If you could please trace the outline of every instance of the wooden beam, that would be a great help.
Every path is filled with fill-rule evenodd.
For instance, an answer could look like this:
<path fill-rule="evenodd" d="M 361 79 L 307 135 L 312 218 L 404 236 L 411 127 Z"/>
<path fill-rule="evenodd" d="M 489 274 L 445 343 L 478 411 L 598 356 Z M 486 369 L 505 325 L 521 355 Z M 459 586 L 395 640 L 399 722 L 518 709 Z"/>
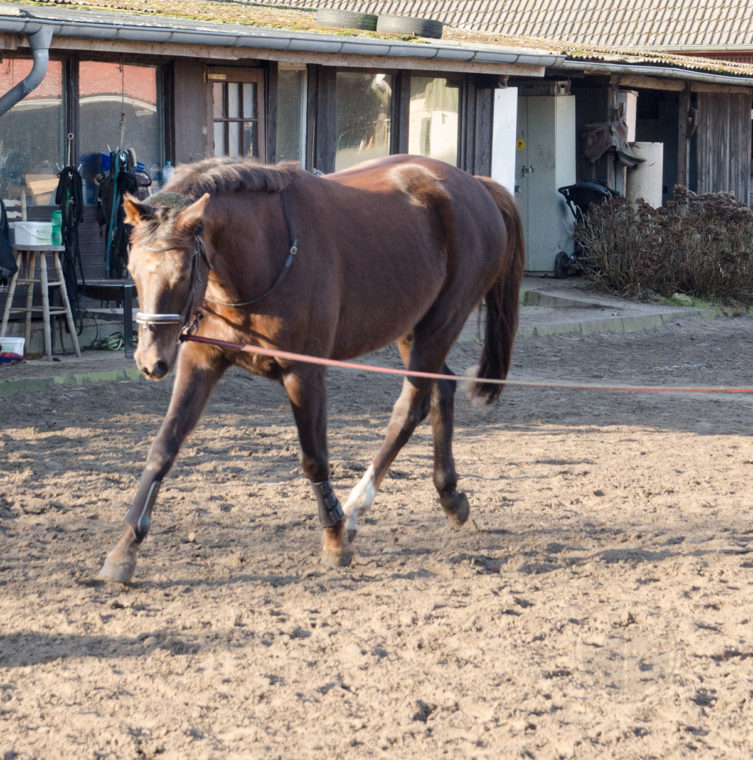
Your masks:
<path fill-rule="evenodd" d="M 753 93 L 753 88 L 749 87 L 743 87 L 720 85 L 702 82 L 691 82 L 690 85 L 691 92 L 715 93 L 722 94 L 743 94 L 747 91 L 748 92 Z"/>
<path fill-rule="evenodd" d="M 675 183 L 687 187 L 689 178 L 688 167 L 688 123 L 691 99 L 690 89 L 686 87 L 680 94 L 678 100 L 678 137 L 677 174 Z"/>
<path fill-rule="evenodd" d="M 675 79 L 652 77 L 637 75 L 620 75 L 612 77 L 612 81 L 622 88 L 645 89 L 668 91 L 675 91 L 679 92 L 685 89 L 686 82 L 681 79 Z"/>

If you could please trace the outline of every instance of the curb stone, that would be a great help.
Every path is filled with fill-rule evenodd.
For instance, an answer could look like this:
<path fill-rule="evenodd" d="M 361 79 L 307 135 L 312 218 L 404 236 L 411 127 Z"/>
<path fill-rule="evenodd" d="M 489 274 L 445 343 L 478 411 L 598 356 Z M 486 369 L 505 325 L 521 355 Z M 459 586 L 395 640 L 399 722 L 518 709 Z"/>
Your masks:
<path fill-rule="evenodd" d="M 82 386 L 104 382 L 131 381 L 146 380 L 136 366 L 128 369 L 72 373 L 70 374 L 64 373 L 54 376 L 42 378 L 29 378 L 0 380 L 0 397 L 10 396 L 19 392 L 40 390 L 55 386 Z"/>

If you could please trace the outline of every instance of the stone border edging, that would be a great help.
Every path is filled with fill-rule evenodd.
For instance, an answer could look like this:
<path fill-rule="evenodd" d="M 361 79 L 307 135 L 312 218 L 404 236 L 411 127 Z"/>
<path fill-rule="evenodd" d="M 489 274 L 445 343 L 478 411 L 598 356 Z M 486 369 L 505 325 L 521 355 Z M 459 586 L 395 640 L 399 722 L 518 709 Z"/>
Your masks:
<path fill-rule="evenodd" d="M 70 374 L 62 373 L 56 376 L 41 378 L 27 378 L 0 380 L 0 397 L 10 396 L 25 391 L 34 391 L 56 386 L 81 386 L 103 382 L 131 381 L 145 379 L 136 366 L 132 368 L 113 370 L 108 370 L 85 372 L 75 372 Z"/>

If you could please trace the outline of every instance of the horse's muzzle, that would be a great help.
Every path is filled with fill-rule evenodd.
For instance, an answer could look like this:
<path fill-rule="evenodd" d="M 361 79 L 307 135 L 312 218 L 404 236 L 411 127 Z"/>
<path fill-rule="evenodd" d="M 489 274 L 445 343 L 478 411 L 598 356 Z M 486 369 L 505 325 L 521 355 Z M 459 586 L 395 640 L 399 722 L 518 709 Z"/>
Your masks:
<path fill-rule="evenodd" d="M 134 358 L 139 369 L 149 380 L 161 380 L 169 373 L 176 359 L 178 345 L 173 331 L 168 335 L 155 336 L 150 334 L 148 330 L 141 329 L 139 339 Z"/>
<path fill-rule="evenodd" d="M 167 362 L 162 360 L 158 360 L 150 366 L 139 364 L 139 369 L 148 379 L 155 380 L 159 380 L 165 377 L 168 373 L 170 368 Z"/>

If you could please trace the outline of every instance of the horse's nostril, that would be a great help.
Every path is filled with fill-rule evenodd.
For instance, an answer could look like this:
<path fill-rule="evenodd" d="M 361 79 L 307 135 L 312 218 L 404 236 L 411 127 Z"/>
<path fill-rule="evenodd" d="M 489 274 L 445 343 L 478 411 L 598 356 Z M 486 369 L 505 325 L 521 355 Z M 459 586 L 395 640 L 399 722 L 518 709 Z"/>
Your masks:
<path fill-rule="evenodd" d="M 164 377 L 167 373 L 168 369 L 168 365 L 165 361 L 159 360 L 153 365 L 151 372 L 151 376 L 156 378 L 160 378 Z"/>
<path fill-rule="evenodd" d="M 140 371 L 148 378 L 153 379 L 161 379 L 168 373 L 168 366 L 165 361 L 159 360 L 153 366 L 141 365 L 139 367 Z"/>

